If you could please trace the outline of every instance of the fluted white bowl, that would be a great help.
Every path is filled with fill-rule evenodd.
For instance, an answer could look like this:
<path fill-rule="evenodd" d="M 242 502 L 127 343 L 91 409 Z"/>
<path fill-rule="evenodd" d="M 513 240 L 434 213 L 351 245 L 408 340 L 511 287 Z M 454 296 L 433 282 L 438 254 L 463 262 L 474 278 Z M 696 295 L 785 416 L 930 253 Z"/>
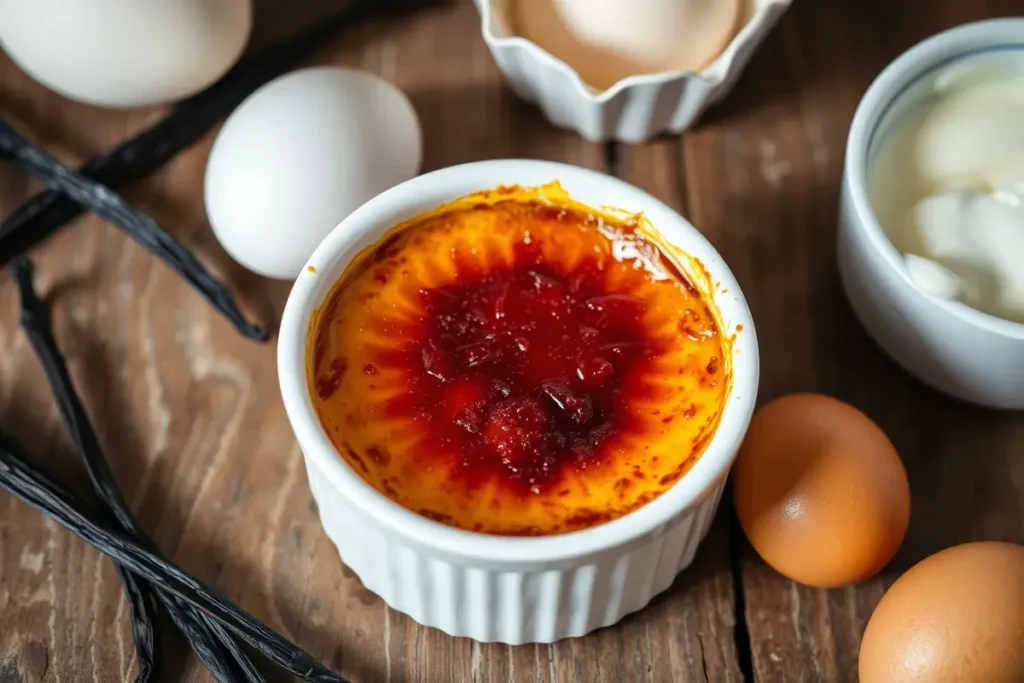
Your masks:
<path fill-rule="evenodd" d="M 604 627 L 645 606 L 655 595 L 665 590 L 690 562 L 715 513 L 731 465 L 747 429 L 753 411 L 758 381 L 758 349 L 751 315 L 732 273 L 707 240 L 678 213 L 638 188 L 594 171 L 556 163 L 527 160 L 497 160 L 455 166 L 417 177 L 379 195 L 346 218 L 316 250 L 294 284 L 283 315 L 278 342 L 278 371 L 285 407 L 305 459 L 309 481 L 326 532 L 338 548 L 342 559 L 372 592 L 417 621 L 453 635 L 507 643 L 550 642 Z M 390 227 L 465 194 L 502 185 L 540 186 L 557 179 L 573 198 L 586 204 L 643 212 L 667 242 L 700 260 L 722 292 L 714 299 L 726 334 L 735 334 L 732 363 L 733 383 L 716 432 L 692 469 L 660 497 L 619 519 L 581 531 L 545 537 L 509 537 L 470 532 L 440 524 L 398 505 L 366 483 L 339 455 L 315 414 L 306 373 L 306 341 L 312 317 L 355 254 L 378 241 Z"/>
<path fill-rule="evenodd" d="M 504 11 L 510 0 L 475 0 L 480 13 L 483 37 L 493 57 L 514 91 L 525 100 L 536 104 L 554 125 L 575 130 L 584 138 L 593 141 L 639 142 L 666 133 L 678 134 L 690 127 L 707 108 L 728 94 L 760 44 L 792 0 L 744 0 L 743 25 L 720 55 L 701 73 L 681 70 L 634 76 L 621 80 L 606 90 L 599 91 L 587 85 L 572 67 L 529 40 L 515 34 Z"/>

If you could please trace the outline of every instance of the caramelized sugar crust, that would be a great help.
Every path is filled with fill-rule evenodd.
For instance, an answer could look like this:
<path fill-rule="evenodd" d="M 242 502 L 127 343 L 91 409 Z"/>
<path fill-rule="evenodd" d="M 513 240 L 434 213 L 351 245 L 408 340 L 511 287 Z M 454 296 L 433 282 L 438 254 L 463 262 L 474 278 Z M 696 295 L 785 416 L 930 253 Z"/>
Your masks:
<path fill-rule="evenodd" d="M 693 465 L 717 425 L 729 386 L 728 346 L 705 299 L 635 225 L 575 208 L 553 206 L 495 193 L 431 214 L 396 230 L 350 267 L 311 324 L 310 390 L 322 424 L 344 459 L 370 484 L 402 506 L 449 525 L 492 534 L 545 535 L 581 529 L 619 517 L 662 494 Z"/>

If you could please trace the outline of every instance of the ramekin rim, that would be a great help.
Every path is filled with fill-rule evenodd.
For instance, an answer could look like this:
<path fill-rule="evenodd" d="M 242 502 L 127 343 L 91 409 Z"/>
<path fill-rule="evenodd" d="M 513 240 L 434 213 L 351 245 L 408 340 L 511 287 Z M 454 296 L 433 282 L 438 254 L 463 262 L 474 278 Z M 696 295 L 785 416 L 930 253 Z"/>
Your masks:
<path fill-rule="evenodd" d="M 598 171 L 555 162 L 525 159 L 498 159 L 451 166 L 421 175 L 385 191 L 352 213 L 325 238 L 306 264 L 329 270 L 340 261 L 337 257 L 352 245 L 348 234 L 362 234 L 381 224 L 376 214 L 401 212 L 403 203 L 415 204 L 413 193 L 451 184 L 450 199 L 490 186 L 486 180 L 469 182 L 468 177 L 508 176 L 504 183 L 516 183 L 515 177 L 532 169 L 571 185 L 572 177 L 585 177 L 641 199 L 645 210 L 676 219 L 687 236 L 687 247 L 698 246 L 718 259 L 713 268 L 705 263 L 717 283 L 732 299 L 730 324 L 742 326 L 742 353 L 733 356 L 733 384 L 714 435 L 689 471 L 659 497 L 624 516 L 597 526 L 560 535 L 518 537 L 484 534 L 451 527 L 414 513 L 383 495 L 348 466 L 326 434 L 314 410 L 307 383 L 305 359 L 308 326 L 323 285 L 305 266 L 292 288 L 282 318 L 278 339 L 278 372 L 286 413 L 304 456 L 328 481 L 333 489 L 366 514 L 415 545 L 424 546 L 461 560 L 533 565 L 577 559 L 622 546 L 664 527 L 672 518 L 708 495 L 727 475 L 747 429 L 754 410 L 759 381 L 759 353 L 753 320 L 741 289 L 727 265 L 707 239 L 681 215 L 640 188 Z"/>
<path fill-rule="evenodd" d="M 533 59 L 558 71 L 569 78 L 576 95 L 592 103 L 605 104 L 630 88 L 649 85 L 663 85 L 690 78 L 697 79 L 713 88 L 724 82 L 731 72 L 740 48 L 747 43 L 760 37 L 762 28 L 768 21 L 773 12 L 783 10 L 791 5 L 792 0 L 766 0 L 735 34 L 726 47 L 702 72 L 683 69 L 631 76 L 618 81 L 605 90 L 599 91 L 588 86 L 571 66 L 530 40 L 518 35 L 500 36 L 494 34 L 491 27 L 494 0 L 476 0 L 480 15 L 481 30 L 485 43 L 493 49 L 518 49 L 530 55 Z"/>
<path fill-rule="evenodd" d="M 875 258 L 880 260 L 895 273 L 901 285 L 937 314 L 948 314 L 973 327 L 1014 339 L 1024 339 L 1024 323 L 1005 319 L 957 302 L 945 302 L 926 295 L 911 280 L 902 263 L 902 255 L 886 234 L 871 205 L 867 188 L 867 168 L 868 156 L 874 136 L 886 113 L 899 99 L 907 88 L 936 69 L 985 49 L 1024 45 L 1024 18 L 1006 17 L 972 22 L 948 29 L 920 41 L 899 55 L 874 79 L 859 102 L 852 120 L 845 150 L 844 172 L 851 205 L 857 220 L 849 222 L 851 227 L 865 236 Z M 1015 40 L 995 39 L 1002 34 L 999 29 L 1018 32 Z M 950 46 L 964 44 L 956 55 L 939 58 Z"/>

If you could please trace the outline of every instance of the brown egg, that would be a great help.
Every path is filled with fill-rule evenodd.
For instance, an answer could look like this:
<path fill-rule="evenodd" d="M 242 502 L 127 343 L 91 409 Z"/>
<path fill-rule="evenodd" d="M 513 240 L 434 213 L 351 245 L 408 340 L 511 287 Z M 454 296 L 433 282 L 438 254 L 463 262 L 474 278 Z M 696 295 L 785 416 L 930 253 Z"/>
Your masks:
<path fill-rule="evenodd" d="M 962 545 L 941 551 L 915 565 L 895 582 L 878 604 L 868 623 L 861 645 L 859 664 L 859 680 L 863 683 L 1021 683 L 1024 679 L 1024 546 L 997 542 L 981 542 Z"/>
<path fill-rule="evenodd" d="M 733 470 L 734 498 L 739 521 L 754 548 L 769 565 L 793 580 L 813 586 L 834 587 L 855 583 L 876 574 L 894 555 L 906 533 L 911 508 L 907 474 L 893 445 L 877 425 L 854 407 L 823 395 L 799 394 L 779 398 L 762 407 L 754 417 Z"/>

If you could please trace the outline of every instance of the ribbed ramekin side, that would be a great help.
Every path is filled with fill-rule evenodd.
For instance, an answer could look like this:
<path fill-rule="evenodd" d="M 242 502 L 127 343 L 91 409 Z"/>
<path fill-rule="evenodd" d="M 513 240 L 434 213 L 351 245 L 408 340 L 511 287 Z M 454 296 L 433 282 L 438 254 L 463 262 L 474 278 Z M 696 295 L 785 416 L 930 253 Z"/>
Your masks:
<path fill-rule="evenodd" d="M 691 126 L 710 103 L 712 96 L 720 92 L 722 87 L 713 87 L 696 75 L 682 76 L 668 81 L 640 82 L 623 89 L 610 98 L 598 100 L 584 95 L 568 73 L 531 53 L 528 49 L 519 45 L 490 45 L 491 53 L 513 91 L 525 101 L 535 103 L 554 125 L 574 130 L 589 141 L 641 142 L 666 132 L 677 133 Z"/>
<path fill-rule="evenodd" d="M 722 492 L 721 484 L 652 533 L 625 548 L 612 549 L 575 561 L 527 567 L 503 566 L 499 557 L 483 566 L 453 560 L 407 541 L 354 510 L 345 499 L 335 494 L 313 465 L 307 463 L 310 486 L 318 505 L 323 526 L 345 562 L 369 590 L 382 597 L 389 606 L 424 624 L 454 635 L 482 641 L 514 644 L 545 642 L 579 636 L 614 623 L 644 606 L 655 596 L 670 587 L 679 572 L 691 563 L 698 545 L 707 532 Z"/>

